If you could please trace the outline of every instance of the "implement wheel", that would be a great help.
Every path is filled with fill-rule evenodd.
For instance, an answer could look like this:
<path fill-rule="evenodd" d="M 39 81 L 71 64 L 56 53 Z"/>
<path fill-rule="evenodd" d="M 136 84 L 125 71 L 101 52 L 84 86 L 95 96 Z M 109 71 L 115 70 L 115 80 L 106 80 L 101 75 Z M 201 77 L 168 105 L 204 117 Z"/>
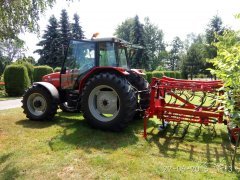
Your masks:
<path fill-rule="evenodd" d="M 83 114 L 88 123 L 93 127 L 102 129 L 106 130 L 119 131 L 123 130 L 127 125 L 127 124 L 133 117 L 135 113 L 136 105 L 136 99 L 135 94 L 131 86 L 126 79 L 115 74 L 107 73 L 101 73 L 88 80 L 83 90 L 82 97 L 82 101 L 81 105 Z"/>

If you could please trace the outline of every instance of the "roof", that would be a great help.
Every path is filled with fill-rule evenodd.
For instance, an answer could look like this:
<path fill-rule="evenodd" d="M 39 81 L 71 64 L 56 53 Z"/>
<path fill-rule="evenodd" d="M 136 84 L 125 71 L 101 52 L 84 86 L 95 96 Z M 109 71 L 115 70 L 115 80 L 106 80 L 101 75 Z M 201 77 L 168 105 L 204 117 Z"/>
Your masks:
<path fill-rule="evenodd" d="M 122 39 L 114 37 L 107 37 L 103 38 L 97 38 L 91 39 L 92 41 L 101 42 L 107 42 L 105 41 L 112 42 L 117 42 L 126 44 L 130 44 L 130 43 Z"/>

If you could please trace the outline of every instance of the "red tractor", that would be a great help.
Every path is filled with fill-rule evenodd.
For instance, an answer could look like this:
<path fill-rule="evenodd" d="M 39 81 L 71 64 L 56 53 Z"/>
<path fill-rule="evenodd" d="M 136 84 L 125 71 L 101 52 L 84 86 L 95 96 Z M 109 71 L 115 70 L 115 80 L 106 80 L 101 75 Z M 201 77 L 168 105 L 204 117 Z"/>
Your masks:
<path fill-rule="evenodd" d="M 143 115 L 145 110 L 149 107 L 150 96 L 149 85 L 146 80 L 142 77 L 143 71 L 135 69 L 129 69 L 128 62 L 130 56 L 130 52 L 134 49 L 132 45 L 123 40 L 116 38 L 100 38 L 88 40 L 70 40 L 66 55 L 62 67 L 61 72 L 46 75 L 42 78 L 42 82 L 35 82 L 26 92 L 23 97 L 23 107 L 25 115 L 31 120 L 51 120 L 57 112 L 58 106 L 64 111 L 69 112 L 82 112 L 84 117 L 90 125 L 97 128 L 118 131 L 123 130 L 136 114 Z"/>

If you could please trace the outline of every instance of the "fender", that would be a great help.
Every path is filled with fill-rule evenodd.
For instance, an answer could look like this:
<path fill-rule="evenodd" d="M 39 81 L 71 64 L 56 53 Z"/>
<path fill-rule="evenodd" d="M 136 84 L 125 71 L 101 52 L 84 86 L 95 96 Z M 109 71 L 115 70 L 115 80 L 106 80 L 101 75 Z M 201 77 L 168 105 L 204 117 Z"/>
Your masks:
<path fill-rule="evenodd" d="M 132 72 L 139 75 L 145 75 L 144 71 L 141 69 L 131 69 Z"/>
<path fill-rule="evenodd" d="M 58 101 L 59 99 L 59 93 L 56 87 L 50 83 L 46 82 L 34 82 L 33 85 L 36 85 L 41 86 L 48 90 L 48 91 L 51 95 L 52 97 Z"/>

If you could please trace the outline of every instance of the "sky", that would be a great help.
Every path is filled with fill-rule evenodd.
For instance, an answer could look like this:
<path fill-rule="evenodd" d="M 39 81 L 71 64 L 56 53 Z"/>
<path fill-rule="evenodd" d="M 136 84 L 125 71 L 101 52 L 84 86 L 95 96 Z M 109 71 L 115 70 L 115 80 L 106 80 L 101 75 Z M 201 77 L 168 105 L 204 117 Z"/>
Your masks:
<path fill-rule="evenodd" d="M 141 22 L 143 22 L 144 17 L 149 17 L 151 22 L 153 23 L 163 30 L 165 42 L 171 42 L 174 37 L 178 36 L 183 40 L 186 38 L 187 34 L 193 33 L 198 34 L 204 32 L 212 17 L 216 15 L 221 17 L 225 26 L 230 27 L 233 29 L 240 29 L 240 20 L 236 20 L 234 17 L 235 14 L 240 13 L 240 0 L 146 0 L 87 0 L 73 0 L 73 2 L 64 0 L 56 0 L 56 3 L 53 8 L 49 8 L 40 18 L 39 22 L 40 28 L 40 35 L 27 33 L 21 34 L 21 38 L 26 41 L 26 56 L 30 55 L 38 59 L 38 55 L 32 52 L 38 48 L 36 45 L 41 39 L 43 32 L 46 28 L 50 16 L 54 14 L 59 19 L 62 9 L 66 9 L 68 13 L 70 22 L 72 21 L 74 12 L 80 16 L 80 24 L 85 32 L 86 38 L 91 38 L 92 34 L 96 32 L 100 33 L 99 37 L 108 37 L 113 36 L 116 27 L 128 18 L 134 17 L 135 15 L 139 16 Z"/>

